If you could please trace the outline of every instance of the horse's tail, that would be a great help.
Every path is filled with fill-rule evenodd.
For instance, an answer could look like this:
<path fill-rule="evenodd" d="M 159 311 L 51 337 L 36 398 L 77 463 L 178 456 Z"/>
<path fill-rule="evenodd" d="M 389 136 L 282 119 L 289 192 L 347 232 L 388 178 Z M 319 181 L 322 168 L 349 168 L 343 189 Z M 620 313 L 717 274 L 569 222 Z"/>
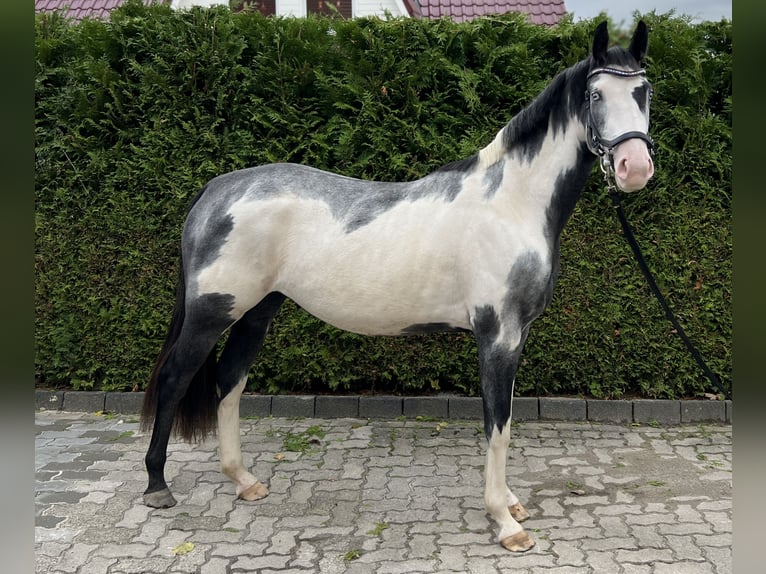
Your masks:
<path fill-rule="evenodd" d="M 217 416 L 216 373 L 216 350 L 214 346 L 203 364 L 193 377 L 182 399 L 174 416 L 174 432 L 187 441 L 196 441 L 204 438 L 215 429 Z M 158 396 L 160 389 L 160 374 L 179 337 L 185 318 L 185 302 L 186 294 L 183 261 L 181 261 L 179 277 L 176 293 L 176 301 L 172 317 L 164 343 L 151 374 L 144 398 L 141 415 L 141 431 L 148 432 L 156 416 Z"/>

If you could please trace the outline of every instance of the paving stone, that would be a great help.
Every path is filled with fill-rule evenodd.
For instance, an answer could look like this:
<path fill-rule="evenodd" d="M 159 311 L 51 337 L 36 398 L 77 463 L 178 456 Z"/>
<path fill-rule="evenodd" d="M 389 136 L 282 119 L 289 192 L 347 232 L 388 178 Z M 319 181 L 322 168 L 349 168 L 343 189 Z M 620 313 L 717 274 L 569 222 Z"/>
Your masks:
<path fill-rule="evenodd" d="M 694 401 L 680 401 L 681 411 L 681 423 L 712 422 L 726 422 L 726 404 L 722 401 L 706 401 L 696 400 Z"/>
<path fill-rule="evenodd" d="M 355 418 L 359 416 L 359 397 L 353 396 L 317 396 L 315 406 L 315 416 L 318 418 L 344 418 L 346 417 Z"/>
<path fill-rule="evenodd" d="M 60 410 L 63 403 L 64 391 L 55 391 L 35 390 L 35 405 L 37 409 L 56 410 Z"/>
<path fill-rule="evenodd" d="M 680 401 L 670 401 L 646 399 L 642 400 L 633 400 L 633 413 L 634 421 L 638 423 L 658 423 L 664 425 L 677 425 L 681 423 L 681 408 Z"/>
<path fill-rule="evenodd" d="M 196 572 L 203 574 L 259 572 L 343 574 L 517 572 L 529 574 L 572 573 L 608 574 L 731 573 L 732 518 L 731 427 L 721 425 L 656 427 L 541 420 L 522 421 L 512 426 L 508 482 L 532 515 L 525 525 L 538 544 L 529 554 L 513 555 L 496 543 L 497 528 L 486 512 L 483 499 L 486 440 L 474 419 L 451 419 L 445 427 L 428 421 L 337 418 L 296 420 L 296 416 L 241 421 L 246 465 L 271 486 L 271 495 L 253 503 L 234 499 L 234 487 L 219 471 L 217 440 L 194 445 L 171 441 L 166 471 L 178 505 L 169 509 L 148 509 L 141 501 L 146 478 L 143 459 L 150 437 L 141 435 L 131 442 L 108 441 L 128 427 L 92 414 L 50 410 L 36 412 L 36 574 L 76 574 L 87 572 L 166 574 Z M 288 452 L 281 463 L 275 459 L 287 431 L 298 433 L 316 424 L 326 431 L 325 439 L 306 452 Z M 172 550 L 187 541 L 195 545 L 189 554 L 175 556 Z M 95 454 L 107 445 L 111 455 L 100 461 Z M 649 479 L 665 483 L 666 487 L 646 485 Z"/>
<path fill-rule="evenodd" d="M 587 407 L 587 419 L 590 421 L 600 422 L 629 423 L 633 421 L 633 407 L 632 402 L 628 401 L 596 400 L 590 399 L 586 401 Z"/>
<path fill-rule="evenodd" d="M 403 402 L 403 414 L 407 417 L 425 416 L 424 417 L 448 418 L 449 413 L 447 397 L 404 397 Z"/>
<path fill-rule="evenodd" d="M 363 418 L 376 418 L 390 419 L 398 417 L 403 414 L 403 400 L 401 397 L 389 396 L 363 396 L 359 398 L 359 416 Z"/>
<path fill-rule="evenodd" d="M 139 392 L 132 393 L 122 392 L 107 392 L 105 396 L 104 410 L 111 412 L 123 414 L 130 414 L 137 415 L 141 413 L 145 392 Z"/>
<path fill-rule="evenodd" d="M 449 397 L 448 402 L 448 415 L 450 419 L 462 419 L 483 420 L 483 412 L 482 399 L 479 397 Z"/>
<path fill-rule="evenodd" d="M 271 411 L 271 415 L 277 417 L 314 417 L 315 397 L 311 396 L 276 395 L 272 397 Z"/>
<path fill-rule="evenodd" d="M 270 416 L 272 411 L 272 396 L 266 395 L 243 394 L 240 399 L 240 416 L 244 418 L 247 417 L 259 417 L 264 418 Z"/>
<path fill-rule="evenodd" d="M 94 391 L 69 391 L 64 393 L 62 404 L 62 410 L 69 411 L 94 413 L 105 410 L 105 393 Z"/>
<path fill-rule="evenodd" d="M 539 405 L 539 401 L 537 398 L 527 397 L 514 397 L 512 403 L 512 420 L 516 422 L 527 421 L 535 421 L 540 418 Z"/>
<path fill-rule="evenodd" d="M 572 421 L 582 421 L 587 419 L 587 402 L 583 399 L 579 399 L 552 397 L 542 397 L 539 400 L 540 416 L 540 420 Z"/>

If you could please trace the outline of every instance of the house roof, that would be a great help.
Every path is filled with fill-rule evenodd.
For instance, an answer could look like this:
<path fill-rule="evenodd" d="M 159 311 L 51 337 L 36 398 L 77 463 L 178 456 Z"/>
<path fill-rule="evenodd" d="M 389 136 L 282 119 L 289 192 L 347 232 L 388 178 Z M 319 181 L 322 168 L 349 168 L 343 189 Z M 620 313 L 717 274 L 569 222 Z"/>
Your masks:
<path fill-rule="evenodd" d="M 518 12 L 526 14 L 530 17 L 530 21 L 536 24 L 552 25 L 557 24 L 566 13 L 565 0 L 409 0 L 406 4 L 413 16 L 420 16 L 424 18 L 434 19 L 446 16 L 457 22 L 461 22 L 485 15 L 497 15 L 512 12 Z"/>
<path fill-rule="evenodd" d="M 60 11 L 67 17 L 77 20 L 83 19 L 87 17 L 97 19 L 108 19 L 110 12 L 125 2 L 125 0 L 35 0 L 35 12 L 47 12 Z M 169 0 L 142 0 L 144 4 L 148 4 L 157 3 L 162 4 L 169 3 Z"/>
<path fill-rule="evenodd" d="M 566 14 L 565 0 L 403 0 L 411 16 L 435 19 L 446 16 L 458 22 L 466 21 L 482 15 L 503 14 L 509 12 L 520 12 L 529 15 L 531 21 L 536 24 L 554 25 Z M 62 11 L 69 18 L 80 20 L 86 17 L 104 19 L 108 19 L 109 12 L 124 3 L 125 0 L 35 0 L 35 12 Z M 143 0 L 144 4 L 159 3 L 168 4 L 171 0 Z"/>

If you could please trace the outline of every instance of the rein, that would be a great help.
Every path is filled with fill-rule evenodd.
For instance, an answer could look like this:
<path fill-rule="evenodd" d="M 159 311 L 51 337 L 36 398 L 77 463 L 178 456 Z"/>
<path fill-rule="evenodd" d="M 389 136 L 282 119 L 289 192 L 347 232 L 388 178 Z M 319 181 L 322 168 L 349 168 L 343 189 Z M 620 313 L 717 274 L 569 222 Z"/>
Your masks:
<path fill-rule="evenodd" d="M 636 131 L 630 131 L 608 140 L 601 136 L 596 125 L 591 106 L 591 101 L 594 94 L 588 88 L 585 93 L 587 113 L 586 130 L 586 142 L 589 150 L 600 158 L 600 166 L 603 173 L 607 189 L 626 238 L 632 250 L 638 264 L 650 287 L 676 332 L 681 338 L 690 353 L 709 381 L 715 393 L 730 399 L 729 393 L 724 392 L 718 378 L 705 362 L 700 354 L 681 326 L 660 290 L 645 260 L 621 205 L 621 199 L 614 178 L 613 151 L 616 146 L 629 139 L 637 138 L 646 142 L 650 154 L 654 156 L 654 142 L 647 133 Z M 647 75 L 644 69 L 630 71 L 615 68 L 604 67 L 594 69 L 587 75 L 586 82 L 598 74 L 607 74 L 628 78 Z"/>
<path fill-rule="evenodd" d="M 698 365 L 708 379 L 715 393 L 722 395 L 726 398 L 731 398 L 731 395 L 722 389 L 719 379 L 705 362 L 700 354 L 681 326 L 658 287 L 653 275 L 645 260 L 621 205 L 621 198 L 614 180 L 614 174 L 611 164 L 602 159 L 601 167 L 609 195 L 612 202 L 626 238 L 632 250 L 638 264 L 651 289 L 675 330 Z"/>

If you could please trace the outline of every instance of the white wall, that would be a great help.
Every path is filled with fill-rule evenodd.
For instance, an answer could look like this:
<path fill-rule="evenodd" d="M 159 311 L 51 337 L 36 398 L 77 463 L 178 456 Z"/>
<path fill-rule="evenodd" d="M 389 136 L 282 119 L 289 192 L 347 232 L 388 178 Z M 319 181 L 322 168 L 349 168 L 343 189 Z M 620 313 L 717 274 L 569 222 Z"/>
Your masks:
<path fill-rule="evenodd" d="M 305 17 L 307 14 L 306 0 L 276 0 L 276 13 L 279 15 L 286 16 Z"/>
<path fill-rule="evenodd" d="M 402 16 L 408 16 L 402 0 L 353 0 L 353 14 L 360 17 L 367 16 L 378 15 L 381 17 L 385 17 L 385 11 L 388 11 L 393 17 Z"/>
<path fill-rule="evenodd" d="M 171 0 L 171 7 L 174 9 L 187 9 L 193 6 L 199 6 L 208 7 L 218 5 L 228 5 L 228 0 Z"/>

